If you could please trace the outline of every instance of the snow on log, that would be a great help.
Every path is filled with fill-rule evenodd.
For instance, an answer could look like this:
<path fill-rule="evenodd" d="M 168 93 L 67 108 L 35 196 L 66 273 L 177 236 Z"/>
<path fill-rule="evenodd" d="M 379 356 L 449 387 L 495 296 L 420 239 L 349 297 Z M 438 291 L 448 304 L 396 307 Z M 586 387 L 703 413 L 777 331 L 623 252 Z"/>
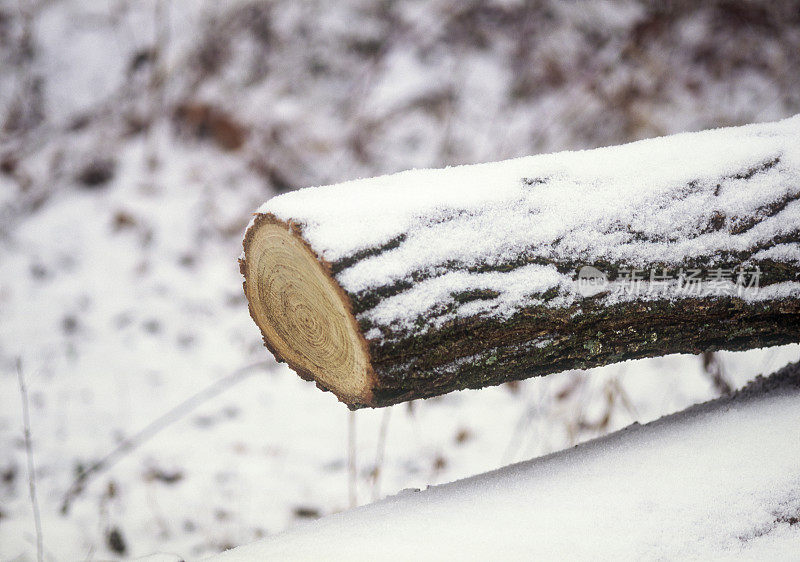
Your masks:
<path fill-rule="evenodd" d="M 407 172 L 296 191 L 273 198 L 258 210 L 245 235 L 241 266 L 250 312 L 271 351 L 302 376 L 333 392 L 352 408 L 385 405 L 576 368 L 586 368 L 634 358 L 721 349 L 740 350 L 800 341 L 800 115 L 778 122 L 675 135 L 601 149 L 534 156 L 494 163 Z"/>
<path fill-rule="evenodd" d="M 796 363 L 765 379 L 758 379 L 732 397 L 718 399 L 644 425 L 634 425 L 600 439 L 499 470 L 417 492 L 407 492 L 361 508 L 336 514 L 213 557 L 209 561 L 360 559 L 368 552 L 371 560 L 738 560 L 797 560 L 800 537 L 800 437 L 800 364 Z"/>

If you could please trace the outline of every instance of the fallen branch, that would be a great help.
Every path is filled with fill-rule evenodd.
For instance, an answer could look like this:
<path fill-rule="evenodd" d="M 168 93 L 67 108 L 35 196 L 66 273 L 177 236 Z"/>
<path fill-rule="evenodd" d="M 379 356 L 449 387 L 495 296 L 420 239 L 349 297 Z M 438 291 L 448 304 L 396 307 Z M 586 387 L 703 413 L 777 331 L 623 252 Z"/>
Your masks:
<path fill-rule="evenodd" d="M 672 353 L 699 353 L 721 349 L 738 350 L 800 342 L 800 116 L 780 122 L 678 135 L 590 151 L 544 155 L 491 164 L 409 172 L 288 193 L 270 200 L 259 210 L 245 236 L 241 266 L 251 313 L 272 353 L 304 377 L 333 392 L 350 407 L 379 406 L 538 375 Z"/>
<path fill-rule="evenodd" d="M 44 558 L 43 543 L 43 536 L 40 512 L 37 496 L 35 466 L 32 443 L 28 395 L 22 370 L 21 360 L 17 358 L 16 365 L 22 405 L 25 451 L 26 450 L 27 465 L 29 488 L 29 492 L 33 513 L 36 538 L 37 558 L 37 562 L 42 562 Z"/>

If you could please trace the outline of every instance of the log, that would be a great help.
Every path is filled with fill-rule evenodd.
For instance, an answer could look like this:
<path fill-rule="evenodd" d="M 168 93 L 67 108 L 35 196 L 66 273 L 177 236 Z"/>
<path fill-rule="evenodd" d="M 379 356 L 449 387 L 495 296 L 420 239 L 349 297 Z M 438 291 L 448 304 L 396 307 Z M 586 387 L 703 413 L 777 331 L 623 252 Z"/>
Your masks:
<path fill-rule="evenodd" d="M 240 263 L 249 309 L 270 351 L 304 378 L 333 393 L 351 408 L 382 406 L 571 369 L 583 369 L 636 358 L 724 349 L 743 350 L 800 341 L 800 115 L 783 121 L 670 136 L 601 149 L 534 156 L 496 163 L 407 172 L 296 191 L 272 198 L 256 212 L 246 232 Z"/>

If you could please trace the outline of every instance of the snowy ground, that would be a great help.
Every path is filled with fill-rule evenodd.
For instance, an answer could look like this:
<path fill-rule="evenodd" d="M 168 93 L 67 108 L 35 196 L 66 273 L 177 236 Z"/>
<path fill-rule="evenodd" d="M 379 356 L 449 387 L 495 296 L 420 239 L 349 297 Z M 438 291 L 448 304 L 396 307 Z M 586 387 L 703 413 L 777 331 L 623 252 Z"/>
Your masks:
<path fill-rule="evenodd" d="M 631 425 L 613 434 L 569 449 L 471 478 L 421 491 L 407 490 L 386 500 L 324 519 L 212 558 L 216 561 L 354 559 L 366 556 L 373 560 L 439 560 L 443 558 L 465 560 L 572 560 L 712 560 L 727 559 L 798 560 L 800 536 L 800 434 L 800 363 L 796 363 L 767 379 L 759 379 L 732 398 L 722 398 L 643 425 Z"/>
<path fill-rule="evenodd" d="M 274 3 L 0 1 L 0 559 L 31 559 L 35 551 L 16 364 L 19 358 L 29 388 L 36 476 L 47 560 L 94 559 L 173 551 L 192 559 L 282 531 L 311 518 L 336 512 L 406 488 L 438 484 L 558 450 L 638 421 L 645 422 L 715 396 L 714 388 L 695 357 L 671 357 L 574 373 L 355 415 L 356 486 L 348 485 L 348 412 L 341 404 L 271 361 L 245 308 L 237 262 L 243 229 L 257 205 L 279 191 L 411 168 L 494 160 L 545 151 L 598 146 L 683 130 L 778 119 L 800 112 L 797 4 L 775 1 L 770 9 L 687 3 L 667 12 L 630 2 L 548 3 L 529 7 L 515 3 L 408 2 Z M 263 368 L 168 427 L 92 480 L 63 515 L 62 498 L 78 472 L 184 399 L 242 366 L 263 361 Z M 800 356 L 800 346 L 722 356 L 724 369 L 735 386 Z"/>

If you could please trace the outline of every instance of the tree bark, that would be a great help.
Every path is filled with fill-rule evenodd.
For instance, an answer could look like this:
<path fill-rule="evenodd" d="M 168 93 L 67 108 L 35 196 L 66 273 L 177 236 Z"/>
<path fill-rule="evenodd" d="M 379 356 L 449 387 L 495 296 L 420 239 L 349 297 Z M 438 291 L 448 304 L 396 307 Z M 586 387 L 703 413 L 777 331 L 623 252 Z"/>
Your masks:
<path fill-rule="evenodd" d="M 241 268 L 250 311 L 275 357 L 353 408 L 382 406 L 572 369 L 584 369 L 625 360 L 669 354 L 758 348 L 800 341 L 800 116 L 780 122 L 662 138 L 593 151 L 540 156 L 487 165 L 410 172 L 296 192 L 274 198 L 259 210 L 246 233 Z"/>

